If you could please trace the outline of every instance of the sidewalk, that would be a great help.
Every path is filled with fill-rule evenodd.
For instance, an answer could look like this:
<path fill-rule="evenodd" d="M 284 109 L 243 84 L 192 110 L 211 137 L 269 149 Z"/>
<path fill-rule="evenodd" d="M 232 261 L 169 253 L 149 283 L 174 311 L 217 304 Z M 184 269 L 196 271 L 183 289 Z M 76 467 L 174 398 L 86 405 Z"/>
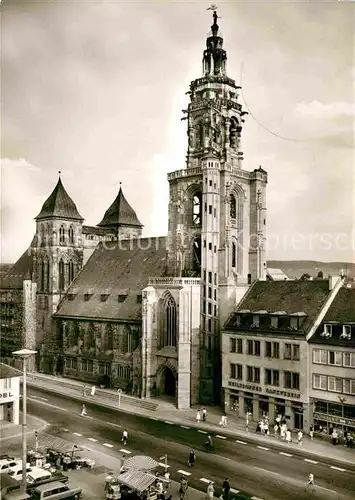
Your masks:
<path fill-rule="evenodd" d="M 355 449 L 349 449 L 341 445 L 334 446 L 329 442 L 316 437 L 313 441 L 305 435 L 301 446 L 297 444 L 297 435 L 293 434 L 293 442 L 288 444 L 271 434 L 267 436 L 262 436 L 254 432 L 255 423 L 251 423 L 249 432 L 246 431 L 244 420 L 230 414 L 228 418 L 229 423 L 228 428 L 222 428 L 218 425 L 222 414 L 220 409 L 215 407 L 207 407 L 207 422 L 196 423 L 195 417 L 198 406 L 185 410 L 178 410 L 173 405 L 155 400 L 151 401 L 154 410 L 143 407 L 138 407 L 136 400 L 134 406 L 126 402 L 131 400 L 121 398 L 120 407 L 117 392 L 109 389 L 98 389 L 94 397 L 85 396 L 86 401 L 99 403 L 105 406 L 118 409 L 125 412 L 156 419 L 182 424 L 215 433 L 221 433 L 229 437 L 244 438 L 259 444 L 269 443 L 282 450 L 290 450 L 294 453 L 304 455 L 310 454 L 334 460 L 340 462 L 355 464 Z M 78 381 L 62 377 L 58 377 L 42 374 L 36 374 L 34 378 L 28 377 L 28 386 L 50 389 L 54 393 L 72 396 L 82 402 L 84 398 L 83 393 L 83 383 Z"/>
<path fill-rule="evenodd" d="M 22 436 L 22 427 L 21 423 L 17 425 L 13 423 L 5 421 L 0 421 L 0 442 L 13 438 L 17 437 Z M 48 424 L 44 421 L 34 416 L 28 415 L 27 418 L 27 435 L 32 435 L 36 430 L 39 431 L 44 429 Z M 22 420 L 22 413 L 20 413 L 20 423 Z"/>

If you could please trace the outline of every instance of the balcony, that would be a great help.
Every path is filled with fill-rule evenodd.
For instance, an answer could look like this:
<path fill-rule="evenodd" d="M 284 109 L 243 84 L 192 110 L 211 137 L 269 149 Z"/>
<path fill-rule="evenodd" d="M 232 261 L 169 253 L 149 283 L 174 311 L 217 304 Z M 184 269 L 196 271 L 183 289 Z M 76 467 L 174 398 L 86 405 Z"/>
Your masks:
<path fill-rule="evenodd" d="M 148 286 L 163 286 L 168 287 L 173 286 L 171 287 L 180 286 L 178 287 L 193 286 L 200 285 L 200 278 L 189 278 L 167 277 L 151 277 L 149 279 Z"/>
<path fill-rule="evenodd" d="M 168 173 L 168 181 L 183 177 L 187 177 L 199 175 L 201 174 L 201 168 L 199 167 L 195 167 L 197 168 L 192 168 L 184 169 Z"/>

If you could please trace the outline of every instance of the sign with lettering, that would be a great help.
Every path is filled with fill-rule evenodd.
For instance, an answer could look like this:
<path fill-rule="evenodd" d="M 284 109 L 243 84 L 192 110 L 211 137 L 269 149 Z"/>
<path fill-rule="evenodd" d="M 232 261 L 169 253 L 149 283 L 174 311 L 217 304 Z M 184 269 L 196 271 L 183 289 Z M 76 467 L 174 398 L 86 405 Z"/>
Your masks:
<path fill-rule="evenodd" d="M 329 422 L 348 426 L 355 427 L 355 419 L 345 418 L 328 414 L 315 412 L 314 413 L 313 415 L 314 419 L 321 420 Z"/>
<path fill-rule="evenodd" d="M 234 387 L 239 389 L 243 389 L 247 391 L 254 392 L 265 392 L 268 394 L 274 394 L 272 395 L 282 396 L 295 399 L 300 399 L 302 394 L 284 390 L 276 389 L 268 387 L 266 388 L 253 384 L 246 384 L 238 382 L 230 381 L 228 383 L 228 387 Z"/>
<path fill-rule="evenodd" d="M 0 401 L 13 397 L 13 395 L 12 391 L 8 391 L 6 392 L 0 393 Z"/>

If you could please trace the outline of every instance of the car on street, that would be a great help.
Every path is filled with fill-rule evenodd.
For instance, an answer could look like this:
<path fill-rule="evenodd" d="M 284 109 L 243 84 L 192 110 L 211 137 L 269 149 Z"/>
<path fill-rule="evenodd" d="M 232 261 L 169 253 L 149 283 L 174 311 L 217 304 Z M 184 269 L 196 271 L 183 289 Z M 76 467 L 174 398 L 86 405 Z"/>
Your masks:
<path fill-rule="evenodd" d="M 22 464 L 21 460 L 13 458 L 14 457 L 8 457 L 4 458 L 0 458 L 0 474 L 7 473 L 18 466 Z"/>
<path fill-rule="evenodd" d="M 64 499 L 69 500 L 79 500 L 82 492 L 81 488 L 72 488 L 65 484 L 60 482 L 55 481 L 50 483 L 39 486 L 30 493 L 31 500 L 60 500 Z"/>
<path fill-rule="evenodd" d="M 22 463 L 21 461 L 20 463 L 13 467 L 8 473 L 11 477 L 19 481 L 21 481 L 22 477 L 22 472 L 23 468 Z M 35 468 L 27 464 L 26 471 L 26 475 L 30 473 Z"/>

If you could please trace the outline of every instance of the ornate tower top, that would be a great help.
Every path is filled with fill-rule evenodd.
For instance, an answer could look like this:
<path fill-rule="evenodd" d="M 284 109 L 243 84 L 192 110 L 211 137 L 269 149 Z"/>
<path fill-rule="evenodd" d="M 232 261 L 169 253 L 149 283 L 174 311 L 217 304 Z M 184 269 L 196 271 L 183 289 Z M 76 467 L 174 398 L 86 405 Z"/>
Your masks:
<path fill-rule="evenodd" d="M 219 31 L 219 27 L 216 21 L 220 18 L 217 14 L 217 5 L 212 4 L 207 10 L 213 10 L 213 23 L 211 27 L 211 31 L 208 33 L 206 43 L 206 49 L 203 54 L 203 76 L 212 75 L 220 76 L 222 75 L 226 75 L 226 63 L 227 57 L 226 52 L 223 48 L 223 40 L 222 35 Z"/>

